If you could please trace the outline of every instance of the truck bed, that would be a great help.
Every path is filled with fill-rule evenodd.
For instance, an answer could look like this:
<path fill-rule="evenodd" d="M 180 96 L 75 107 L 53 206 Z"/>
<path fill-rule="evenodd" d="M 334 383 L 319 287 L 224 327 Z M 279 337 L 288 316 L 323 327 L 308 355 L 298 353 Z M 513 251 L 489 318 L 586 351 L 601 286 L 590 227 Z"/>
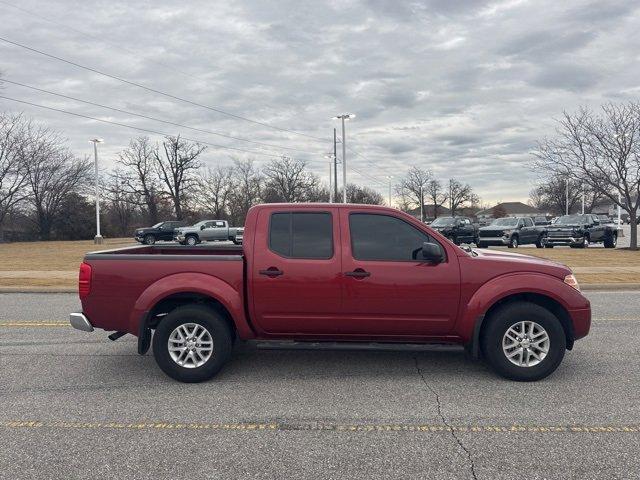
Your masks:
<path fill-rule="evenodd" d="M 138 306 L 139 300 L 175 294 L 180 294 L 181 288 L 188 284 L 192 289 L 194 284 L 202 285 L 202 290 L 216 282 L 223 282 L 233 289 L 238 295 L 242 296 L 244 281 L 244 258 L 242 246 L 230 245 L 206 245 L 193 247 L 174 245 L 154 245 L 152 246 L 135 246 L 89 253 L 84 257 L 84 263 L 91 265 L 91 289 L 88 297 L 82 299 L 83 310 L 89 317 L 95 327 L 135 333 L 139 319 L 144 313 Z"/>

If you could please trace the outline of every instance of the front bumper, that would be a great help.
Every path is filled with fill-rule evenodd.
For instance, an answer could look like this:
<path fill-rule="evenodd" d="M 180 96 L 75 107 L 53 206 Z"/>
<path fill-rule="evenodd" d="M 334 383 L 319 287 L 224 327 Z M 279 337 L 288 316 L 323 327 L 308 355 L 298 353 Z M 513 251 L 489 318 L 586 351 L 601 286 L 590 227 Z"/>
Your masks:
<path fill-rule="evenodd" d="M 179 235 L 174 235 L 174 238 L 173 236 L 174 241 L 182 242 L 185 241 L 185 236 L 181 234 L 177 234 Z"/>
<path fill-rule="evenodd" d="M 582 244 L 584 240 L 584 237 L 566 236 L 548 236 L 546 240 L 546 244 L 555 246 L 578 245 Z"/>
<path fill-rule="evenodd" d="M 143 236 L 136 235 L 135 237 L 134 235 L 134 239 L 138 242 L 143 243 L 144 239 Z"/>
<path fill-rule="evenodd" d="M 509 245 L 509 237 L 479 237 L 478 240 L 481 244 L 492 245 L 496 246 Z"/>
<path fill-rule="evenodd" d="M 88 332 L 93 332 L 94 328 L 91 323 L 86 316 L 82 313 L 78 312 L 70 313 L 69 319 L 71 326 L 75 329 Z"/>

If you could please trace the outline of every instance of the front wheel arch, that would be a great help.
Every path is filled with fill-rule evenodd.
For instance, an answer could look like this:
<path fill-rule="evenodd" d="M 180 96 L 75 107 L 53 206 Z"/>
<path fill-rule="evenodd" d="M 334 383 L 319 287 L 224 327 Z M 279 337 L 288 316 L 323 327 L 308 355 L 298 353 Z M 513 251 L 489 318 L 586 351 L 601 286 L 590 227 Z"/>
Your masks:
<path fill-rule="evenodd" d="M 487 321 L 496 310 L 509 303 L 516 302 L 527 302 L 534 303 L 548 310 L 558 318 L 562 326 L 565 333 L 567 350 L 572 350 L 575 339 L 572 322 L 568 312 L 564 306 L 551 297 L 537 293 L 517 293 L 501 298 L 488 307 L 484 314 L 480 315 L 476 320 L 471 341 L 467 346 L 473 357 L 478 358 L 481 356 L 480 347 L 480 339 L 484 329 L 488 323 Z"/>

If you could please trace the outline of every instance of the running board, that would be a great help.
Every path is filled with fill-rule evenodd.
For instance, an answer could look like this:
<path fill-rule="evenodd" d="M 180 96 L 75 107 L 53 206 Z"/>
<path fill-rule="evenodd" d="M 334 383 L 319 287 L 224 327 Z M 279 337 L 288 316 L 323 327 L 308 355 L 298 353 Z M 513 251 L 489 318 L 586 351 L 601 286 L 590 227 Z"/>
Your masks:
<path fill-rule="evenodd" d="M 455 351 L 464 350 L 462 345 L 446 343 L 427 343 L 423 344 L 409 343 L 392 343 L 370 342 L 337 342 L 297 341 L 267 341 L 262 340 L 246 342 L 254 345 L 257 349 L 264 350 L 340 350 L 347 351 L 351 350 L 356 351 L 397 351 L 401 352 L 422 351 Z"/>

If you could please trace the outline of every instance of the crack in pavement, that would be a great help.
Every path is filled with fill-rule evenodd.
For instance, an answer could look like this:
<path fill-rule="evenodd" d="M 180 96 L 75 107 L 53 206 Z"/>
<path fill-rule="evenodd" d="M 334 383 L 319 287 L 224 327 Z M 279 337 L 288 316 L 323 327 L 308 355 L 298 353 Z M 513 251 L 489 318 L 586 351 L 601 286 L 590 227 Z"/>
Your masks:
<path fill-rule="evenodd" d="M 439 395 L 435 389 L 428 383 L 419 365 L 418 358 L 414 356 L 415 367 L 424 385 L 433 395 L 436 401 L 438 415 L 443 423 L 447 428 L 453 438 L 459 446 L 465 453 L 468 459 L 471 475 L 474 480 L 478 480 L 475 469 L 475 464 L 470 451 L 463 443 L 456 433 L 455 429 L 448 422 L 442 412 L 442 407 Z"/>

